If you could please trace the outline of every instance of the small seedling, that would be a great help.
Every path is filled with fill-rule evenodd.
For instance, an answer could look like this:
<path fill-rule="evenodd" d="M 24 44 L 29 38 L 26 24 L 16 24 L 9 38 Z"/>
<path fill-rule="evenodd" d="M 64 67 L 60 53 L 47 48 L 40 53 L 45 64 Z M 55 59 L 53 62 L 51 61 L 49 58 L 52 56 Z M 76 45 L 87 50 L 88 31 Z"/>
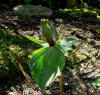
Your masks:
<path fill-rule="evenodd" d="M 62 38 L 60 36 L 58 40 L 57 37 L 57 32 L 54 27 L 54 23 L 50 20 L 50 21 L 47 19 L 42 19 L 41 22 L 41 30 L 43 37 L 44 40 L 39 40 L 29 36 L 26 36 L 26 38 L 35 42 L 42 46 L 43 47 L 39 49 L 34 51 L 29 57 L 31 58 L 29 64 L 31 71 L 31 73 L 36 82 L 43 92 L 44 90 L 45 92 L 46 87 L 50 85 L 56 78 L 56 77 L 60 76 L 60 95 L 64 94 L 63 93 L 62 80 L 62 72 L 65 65 L 65 58 L 64 53 L 70 53 L 75 49 L 75 45 L 79 44 L 78 43 L 75 39 L 71 38 L 60 39 Z"/>
<path fill-rule="evenodd" d="M 100 87 L 100 77 L 98 78 L 96 78 L 94 82 L 93 80 L 91 83 L 92 86 L 96 86 Z"/>

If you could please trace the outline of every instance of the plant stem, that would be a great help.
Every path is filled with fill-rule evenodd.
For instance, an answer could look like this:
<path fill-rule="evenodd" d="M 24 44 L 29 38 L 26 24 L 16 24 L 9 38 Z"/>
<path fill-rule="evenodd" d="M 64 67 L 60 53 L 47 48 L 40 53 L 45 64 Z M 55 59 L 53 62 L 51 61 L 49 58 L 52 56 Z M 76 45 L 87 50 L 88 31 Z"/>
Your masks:
<path fill-rule="evenodd" d="M 20 63 L 21 60 L 15 53 L 11 52 L 14 57 L 15 55 L 16 61 L 17 59 L 17 64 L 22 73 L 27 80 L 29 84 L 30 82 L 31 84 L 31 79 L 28 74 L 24 71 L 24 69 Z"/>
<path fill-rule="evenodd" d="M 29 84 L 30 83 L 32 82 L 30 81 L 31 79 L 28 75 L 24 70 L 21 64 L 19 62 L 18 65 L 22 73 L 27 80 Z"/>
<path fill-rule="evenodd" d="M 61 73 L 59 82 L 60 90 L 60 95 L 63 95 L 63 75 Z"/>

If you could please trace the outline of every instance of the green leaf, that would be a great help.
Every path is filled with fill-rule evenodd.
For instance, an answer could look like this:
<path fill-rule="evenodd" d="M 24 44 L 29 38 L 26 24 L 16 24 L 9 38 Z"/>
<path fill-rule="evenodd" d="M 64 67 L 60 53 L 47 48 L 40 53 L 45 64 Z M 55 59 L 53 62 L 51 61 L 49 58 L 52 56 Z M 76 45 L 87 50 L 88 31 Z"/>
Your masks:
<path fill-rule="evenodd" d="M 100 86 L 100 78 L 96 78 L 94 82 L 93 80 L 91 83 L 92 86 Z"/>
<path fill-rule="evenodd" d="M 70 72 L 72 72 L 72 69 L 71 68 L 67 66 L 66 69 Z"/>
<path fill-rule="evenodd" d="M 50 26 L 50 31 L 53 41 L 57 42 L 56 41 L 57 39 L 57 32 L 54 26 L 54 25 L 53 21 L 51 21 L 49 22 Z"/>
<path fill-rule="evenodd" d="M 26 38 L 42 46 L 48 46 L 46 42 L 42 40 L 39 40 L 30 36 L 26 36 Z"/>
<path fill-rule="evenodd" d="M 59 36 L 59 38 L 56 44 L 59 45 L 61 41 L 61 36 Z"/>
<path fill-rule="evenodd" d="M 54 81 L 56 77 L 61 75 L 63 69 L 65 64 L 65 58 L 62 52 L 61 52 L 54 47 L 47 47 L 45 48 L 40 49 L 42 50 L 36 51 L 33 55 L 33 56 L 30 61 L 30 67 L 32 75 L 34 78 L 36 82 L 42 90 L 45 90 L 46 87 Z"/>
<path fill-rule="evenodd" d="M 61 40 L 60 45 L 60 46 L 64 51 L 68 53 L 72 52 L 75 48 L 75 45 L 78 45 L 80 43 L 76 41 L 78 40 L 76 40 L 72 38 L 68 38 Z"/>
<path fill-rule="evenodd" d="M 32 56 L 33 56 L 37 53 L 41 51 L 45 48 L 47 47 L 42 47 L 44 48 L 41 48 L 32 52 L 33 53 L 29 55 L 28 58 L 32 58 Z"/>
<path fill-rule="evenodd" d="M 40 27 L 44 41 L 48 42 L 49 45 L 52 46 L 54 45 L 54 42 L 51 35 L 50 30 L 49 20 L 47 19 L 41 19 L 41 29 Z"/>
<path fill-rule="evenodd" d="M 88 8 L 88 4 L 84 2 L 83 5 L 84 8 Z"/>

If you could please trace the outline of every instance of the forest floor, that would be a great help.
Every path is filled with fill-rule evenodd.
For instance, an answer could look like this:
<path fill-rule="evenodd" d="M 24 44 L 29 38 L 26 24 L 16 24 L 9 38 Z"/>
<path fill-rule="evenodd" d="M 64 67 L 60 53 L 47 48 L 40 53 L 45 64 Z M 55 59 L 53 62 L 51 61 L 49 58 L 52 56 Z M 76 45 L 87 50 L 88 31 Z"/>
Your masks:
<path fill-rule="evenodd" d="M 93 17 L 89 17 L 77 18 L 77 19 L 63 15 L 58 15 L 60 16 L 54 15 L 54 16 L 49 19 L 51 19 L 55 22 L 55 26 L 57 31 L 62 38 L 69 37 L 75 38 L 76 39 L 80 42 L 81 42 L 80 48 L 78 51 L 87 54 L 85 53 L 92 55 L 92 58 L 90 58 L 90 61 L 82 61 L 78 63 L 79 65 L 80 63 L 81 67 L 77 69 L 78 68 L 73 68 L 72 72 L 69 72 L 66 70 L 63 71 L 64 89 L 64 94 L 62 95 L 100 95 L 100 87 L 92 86 L 91 87 L 90 80 L 86 79 L 86 80 L 81 79 L 79 75 L 80 74 L 93 71 L 95 71 L 100 72 L 100 33 L 98 33 L 97 34 L 96 29 L 100 29 L 100 19 L 95 18 Z M 53 83 L 46 89 L 46 93 L 43 93 L 36 84 L 34 80 L 33 80 L 31 84 L 27 84 L 29 83 L 22 77 L 16 76 L 18 77 L 14 78 L 13 77 L 9 79 L 7 78 L 1 78 L 0 81 L 0 95 L 59 95 L 59 83 L 58 78 L 56 79 L 54 83 Z M 30 19 L 19 18 L 12 10 L 8 10 L 10 11 L 4 11 L 0 12 L 0 29 L 10 29 L 12 35 L 19 35 L 24 38 L 25 38 L 26 35 L 29 35 L 39 39 L 40 37 L 40 21 L 41 17 L 34 17 Z M 27 43 L 25 44 L 21 44 L 22 47 L 26 47 L 27 52 L 29 49 L 29 48 L 32 49 L 32 46 L 31 46 L 27 48 Z"/>

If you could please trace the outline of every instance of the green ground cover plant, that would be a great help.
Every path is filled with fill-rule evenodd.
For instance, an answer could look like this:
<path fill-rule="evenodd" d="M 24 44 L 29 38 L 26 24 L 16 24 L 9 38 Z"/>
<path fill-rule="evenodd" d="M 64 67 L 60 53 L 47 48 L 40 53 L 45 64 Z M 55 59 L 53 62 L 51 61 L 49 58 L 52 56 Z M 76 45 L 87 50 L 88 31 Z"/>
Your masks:
<path fill-rule="evenodd" d="M 75 49 L 75 45 L 77 45 L 80 43 L 76 42 L 78 41 L 72 38 L 67 38 L 63 39 L 62 40 L 60 36 L 58 40 L 57 37 L 57 32 L 54 27 L 54 23 L 50 20 L 50 21 L 47 19 L 42 19 L 41 22 L 41 31 L 43 36 L 43 40 L 39 40 L 29 36 L 26 36 L 26 38 L 30 39 L 28 40 L 32 40 L 32 41 L 37 43 L 43 47 L 39 49 L 34 51 L 29 57 L 30 59 L 29 65 L 31 72 L 32 75 L 38 85 L 41 89 L 43 91 L 45 91 L 46 87 L 50 85 L 56 78 L 57 77 L 59 76 L 60 78 L 60 95 L 62 95 L 63 91 L 63 89 L 62 84 L 63 86 L 62 79 L 62 72 L 65 65 L 65 58 L 64 54 L 66 53 L 69 54 Z M 67 69 L 71 71 L 71 70 L 68 66 Z"/>
<path fill-rule="evenodd" d="M 89 17 L 97 17 L 97 13 L 96 10 L 92 10 L 84 8 L 80 9 L 68 9 L 64 8 L 66 9 L 59 9 L 59 12 L 62 14 L 68 15 L 72 17 L 72 18 L 76 18 Z"/>
<path fill-rule="evenodd" d="M 15 36 L 11 35 L 11 31 L 8 29 L 1 29 L 0 32 L 0 78 L 8 77 L 8 78 L 12 77 L 17 76 L 18 73 L 19 75 L 19 71 L 20 69 L 26 78 L 28 77 L 24 74 L 26 74 L 22 66 L 22 65 L 26 60 L 26 62 L 28 61 L 26 57 L 25 58 L 26 52 L 25 53 L 24 49 L 21 48 L 21 45 L 28 42 L 29 41 L 23 40 L 25 39 L 19 36 Z M 24 66 L 26 65 L 28 64 L 24 64 Z M 11 76 L 8 75 L 10 74 Z"/>

